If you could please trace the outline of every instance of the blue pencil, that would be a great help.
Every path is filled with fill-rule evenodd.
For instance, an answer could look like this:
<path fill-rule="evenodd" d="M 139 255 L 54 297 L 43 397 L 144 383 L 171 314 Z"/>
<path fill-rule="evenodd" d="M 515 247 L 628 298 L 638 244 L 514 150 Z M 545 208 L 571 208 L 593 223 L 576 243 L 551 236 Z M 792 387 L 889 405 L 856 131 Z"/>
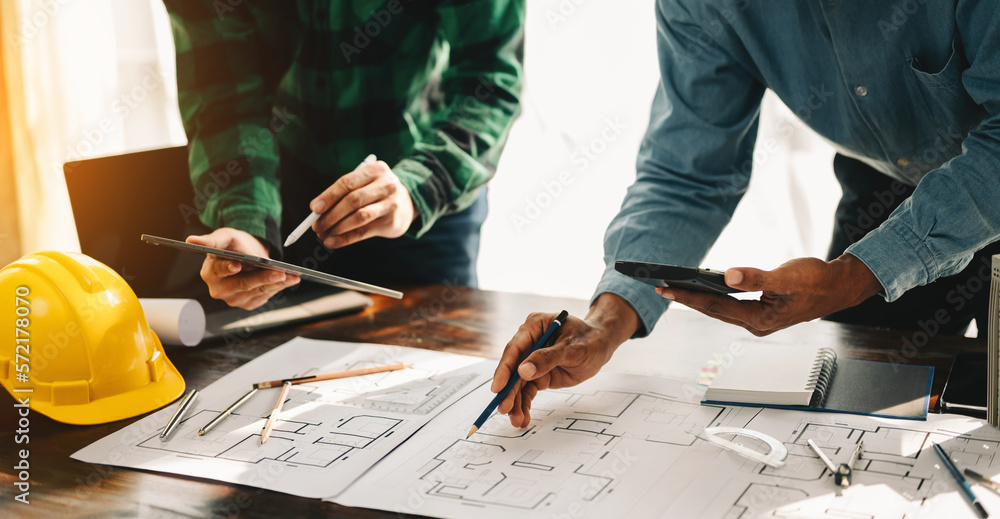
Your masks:
<path fill-rule="evenodd" d="M 960 489 L 972 506 L 980 516 L 985 519 L 989 515 L 972 490 L 968 482 L 962 474 L 954 464 L 952 460 L 939 444 L 934 444 L 933 448 L 940 458 L 943 464 L 959 485 Z"/>
<path fill-rule="evenodd" d="M 504 388 L 498 393 L 494 397 L 472 426 L 467 437 L 471 437 L 486 421 L 500 403 L 508 394 L 514 386 L 520 379 L 519 375 L 516 369 L 515 369 L 510 379 Z M 553 322 L 551 323 L 532 349 L 529 355 L 535 351 L 543 347 L 554 333 L 558 329 L 564 324 L 568 316 L 568 312 L 563 310 Z"/>

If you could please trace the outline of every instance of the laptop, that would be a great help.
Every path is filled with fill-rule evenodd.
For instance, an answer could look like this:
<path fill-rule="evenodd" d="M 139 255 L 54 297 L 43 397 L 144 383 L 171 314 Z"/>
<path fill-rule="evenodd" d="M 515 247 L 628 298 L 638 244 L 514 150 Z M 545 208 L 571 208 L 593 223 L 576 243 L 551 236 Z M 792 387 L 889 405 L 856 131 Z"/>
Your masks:
<path fill-rule="evenodd" d="M 247 337 L 255 331 L 311 321 L 359 311 L 371 305 L 372 299 L 359 293 L 304 281 L 281 292 L 260 308 L 250 311 L 229 307 L 225 302 L 212 299 L 199 273 L 204 256 L 164 247 L 156 247 L 139 240 L 143 233 L 183 240 L 187 235 L 212 232 L 198 220 L 198 207 L 189 177 L 187 148 L 183 146 L 64 163 L 64 173 L 82 252 L 112 268 L 122 276 L 140 298 L 187 298 L 199 300 L 206 313 L 206 337 Z"/>

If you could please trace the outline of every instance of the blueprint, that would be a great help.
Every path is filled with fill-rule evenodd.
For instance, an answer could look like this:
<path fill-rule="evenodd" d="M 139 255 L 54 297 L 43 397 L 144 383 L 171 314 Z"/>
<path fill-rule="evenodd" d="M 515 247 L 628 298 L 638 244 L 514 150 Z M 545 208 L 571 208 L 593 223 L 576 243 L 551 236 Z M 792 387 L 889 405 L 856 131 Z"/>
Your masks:
<path fill-rule="evenodd" d="M 694 518 L 810 517 L 851 518 L 975 517 L 930 446 L 939 442 L 962 469 L 969 468 L 1000 481 L 1000 432 L 980 420 L 954 415 L 929 415 L 927 421 L 894 420 L 852 415 L 699 404 L 705 388 L 674 378 L 605 372 L 575 387 L 541 392 L 533 402 L 529 426 L 512 429 L 506 417 L 494 414 L 474 436 L 465 438 L 470 426 L 493 396 L 488 387 L 496 361 L 408 348 L 296 339 L 272 350 L 204 389 L 189 413 L 165 443 L 157 434 L 174 410 L 172 405 L 74 454 L 75 459 L 239 483 L 354 506 L 446 518 L 601 518 L 605 517 Z M 411 362 L 408 370 L 293 386 L 269 442 L 259 446 L 259 433 L 281 389 L 264 390 L 216 428 L 200 438 L 196 431 L 239 397 L 256 381 L 394 363 Z M 783 467 L 775 469 L 725 450 L 698 437 L 707 426 L 748 428 L 778 439 L 789 452 Z M 841 490 L 806 443 L 811 438 L 837 463 L 849 457 L 858 443 L 864 442 L 864 453 L 855 467 L 854 483 Z M 1000 512 L 1000 496 L 976 484 L 973 488 L 988 511 Z M 744 447 L 765 451 L 769 448 L 752 438 L 739 438 Z"/>
<path fill-rule="evenodd" d="M 705 426 L 745 426 L 761 411 L 755 408 L 703 405 L 685 400 L 681 383 L 650 377 L 601 374 L 577 387 L 541 392 L 532 403 L 532 422 L 527 428 L 513 429 L 505 416 L 495 415 L 474 435 L 466 440 L 468 429 L 492 394 L 482 387 L 442 414 L 389 458 L 397 461 L 379 465 L 334 501 L 345 505 L 383 508 L 396 512 L 445 517 L 510 518 L 512 513 L 533 517 L 657 517 L 672 500 L 679 498 L 691 475 L 719 454 L 719 449 L 696 437 Z"/>
<path fill-rule="evenodd" d="M 715 517 L 726 518 L 773 517 L 800 518 L 941 518 L 978 517 L 959 492 L 956 483 L 931 447 L 939 442 L 961 469 L 969 468 L 994 479 L 1000 474 L 1000 432 L 983 421 L 954 415 L 930 415 L 927 422 L 883 420 L 850 415 L 764 410 L 748 426 L 782 440 L 789 452 L 784 468 L 776 469 L 728 455 L 716 457 L 684 491 L 689 494 L 713 497 L 709 499 L 687 499 L 675 502 L 661 517 Z M 852 486 L 842 491 L 832 481 L 830 474 L 805 442 L 813 438 L 836 463 L 847 460 L 859 442 L 863 442 L 864 453 L 855 466 Z M 974 486 L 974 491 L 990 512 L 1000 512 L 1000 496 L 980 486 Z"/>
<path fill-rule="evenodd" d="M 255 486 L 306 497 L 320 498 L 336 495 L 446 407 L 491 377 L 494 366 L 478 358 L 401 347 L 330 342 L 296 338 L 229 374 L 200 392 L 198 399 L 166 441 L 159 440 L 159 432 L 175 409 L 172 405 L 74 454 L 74 459 L 201 477 Z M 250 389 L 253 382 L 389 364 L 399 362 L 412 363 L 409 369 L 345 379 L 322 381 L 292 386 L 269 440 L 260 446 L 260 433 L 281 388 L 263 389 L 219 425 L 200 437 L 196 432 Z"/>
<path fill-rule="evenodd" d="M 532 423 L 525 429 L 512 429 L 506 417 L 494 415 L 482 430 L 465 440 L 467 428 L 491 394 L 481 388 L 444 412 L 336 499 L 338 503 L 428 516 L 499 518 L 522 517 L 557 518 L 649 517 L 676 518 L 826 517 L 831 518 L 976 517 L 930 447 L 940 441 L 961 468 L 971 468 L 991 477 L 1000 474 L 1000 432 L 981 421 L 954 415 L 931 415 L 927 422 L 882 419 L 853 415 L 705 405 L 687 399 L 692 385 L 669 379 L 607 373 L 572 388 L 541 392 L 532 405 Z M 765 433 L 782 442 L 790 453 L 783 467 L 777 470 L 713 446 L 697 436 L 704 426 L 744 427 Z M 837 462 L 847 460 L 858 442 L 864 441 L 865 453 L 856 466 L 854 486 L 839 491 L 829 473 L 805 442 L 814 439 Z M 987 509 L 1000 511 L 1000 496 L 975 486 Z M 767 452 L 768 448 L 753 438 L 741 440 L 745 446 Z"/>

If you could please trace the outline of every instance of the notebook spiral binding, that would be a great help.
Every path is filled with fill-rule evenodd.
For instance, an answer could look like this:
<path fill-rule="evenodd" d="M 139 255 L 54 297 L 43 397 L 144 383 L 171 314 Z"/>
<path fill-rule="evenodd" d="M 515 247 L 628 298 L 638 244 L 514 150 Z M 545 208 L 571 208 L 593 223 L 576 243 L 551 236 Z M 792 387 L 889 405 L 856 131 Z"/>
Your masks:
<path fill-rule="evenodd" d="M 837 356 L 834 350 L 827 348 L 821 348 L 817 354 L 817 358 L 813 365 L 812 369 L 806 389 L 814 392 L 810 404 L 811 407 L 823 407 L 830 382 L 836 369 L 837 361 Z"/>

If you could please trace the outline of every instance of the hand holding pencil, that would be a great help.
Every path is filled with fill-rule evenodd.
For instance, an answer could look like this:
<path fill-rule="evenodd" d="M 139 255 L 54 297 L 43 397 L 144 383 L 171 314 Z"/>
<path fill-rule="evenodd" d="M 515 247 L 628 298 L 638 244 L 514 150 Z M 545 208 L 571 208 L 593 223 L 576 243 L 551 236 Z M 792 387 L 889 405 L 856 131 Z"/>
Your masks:
<path fill-rule="evenodd" d="M 606 293 L 599 296 L 584 319 L 568 316 L 556 339 L 547 347 L 531 352 L 536 343 L 557 315 L 552 313 L 532 313 L 506 346 L 495 372 L 491 390 L 499 393 L 516 372 L 520 378 L 496 409 L 499 413 L 508 415 L 512 427 L 523 427 L 529 424 L 531 402 L 540 390 L 562 388 L 576 385 L 594 376 L 610 359 L 617 347 L 635 333 L 640 320 L 629 304 L 616 295 Z"/>
<path fill-rule="evenodd" d="M 485 422 L 497 407 L 507 396 L 519 381 L 519 373 L 515 372 L 511 378 L 504 384 L 503 389 L 499 391 L 486 408 L 480 415 L 471 428 L 467 437 L 471 437 Z M 563 325 L 566 321 L 568 317 L 568 312 L 563 310 L 551 323 L 536 342 L 531 351 L 533 353 L 544 347 Z"/>
<path fill-rule="evenodd" d="M 395 238 L 404 235 L 418 214 L 406 188 L 385 162 L 377 161 L 374 155 L 370 155 L 355 170 L 341 177 L 322 193 L 309 203 L 312 213 L 293 231 L 285 242 L 285 246 L 292 244 L 310 227 L 323 241 L 325 246 L 332 249 L 342 247 L 373 237 Z"/>

